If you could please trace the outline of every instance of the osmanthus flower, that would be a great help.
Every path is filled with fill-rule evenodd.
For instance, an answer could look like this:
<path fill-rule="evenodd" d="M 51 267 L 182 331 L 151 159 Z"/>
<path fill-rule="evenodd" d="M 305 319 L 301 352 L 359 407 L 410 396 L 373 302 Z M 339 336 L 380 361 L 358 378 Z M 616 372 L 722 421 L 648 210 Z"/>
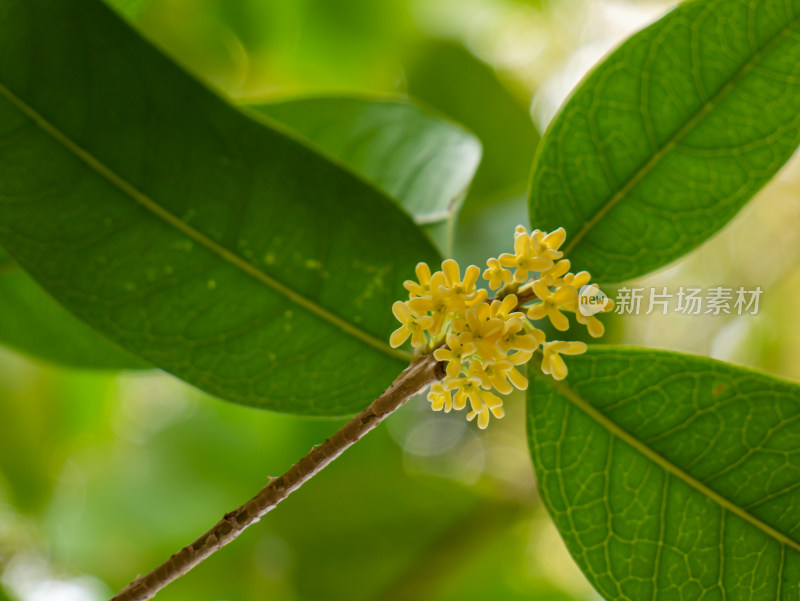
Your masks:
<path fill-rule="evenodd" d="M 451 308 L 451 302 L 447 291 L 444 286 L 445 280 L 444 275 L 440 272 L 436 272 L 433 276 L 428 279 L 429 285 L 429 291 L 423 295 L 410 298 L 407 304 L 414 314 L 420 315 L 426 313 L 432 317 L 433 322 L 428 329 L 433 332 L 440 331 L 442 328 Z"/>
<path fill-rule="evenodd" d="M 393 347 L 397 347 L 401 345 L 411 336 L 412 346 L 419 347 L 425 345 L 425 332 L 429 330 L 435 322 L 432 316 L 415 314 L 405 302 L 398 301 L 393 304 L 392 309 L 394 316 L 402 323 L 401 327 L 394 331 L 390 338 L 390 343 Z"/>
<path fill-rule="evenodd" d="M 483 278 L 488 281 L 488 285 L 490 289 L 495 290 L 499 289 L 506 285 L 510 284 L 513 280 L 513 276 L 512 272 L 501 265 L 497 258 L 491 258 L 487 260 L 487 268 L 483 273 Z"/>
<path fill-rule="evenodd" d="M 537 248 L 532 245 L 530 236 L 526 234 L 517 234 L 514 245 L 514 254 L 508 253 L 501 254 L 498 260 L 501 266 L 508 268 L 515 268 L 514 281 L 520 283 L 527 281 L 531 272 L 540 272 L 553 266 L 553 259 L 543 255 L 539 252 L 541 248 Z"/>
<path fill-rule="evenodd" d="M 588 272 L 570 273 L 570 263 L 559 250 L 567 236 L 562 227 L 548 233 L 535 230 L 530 233 L 521 225 L 515 231 L 514 252 L 489 259 L 482 275 L 478 267 L 470 266 L 462 273 L 456 261 L 449 259 L 443 262 L 441 271 L 432 272 L 425 263 L 416 266 L 417 281 L 407 281 L 403 284 L 409 293 L 409 301 L 397 301 L 391 308 L 401 325 L 390 337 L 390 344 L 395 348 L 410 339 L 416 354 L 432 353 L 437 360 L 445 363 L 445 378 L 431 386 L 428 396 L 432 409 L 439 411 L 463 410 L 469 404 L 468 420 L 476 419 L 480 428 L 487 428 L 491 417 L 499 418 L 504 415 L 502 396 L 528 387 L 528 379 L 517 368 L 526 364 L 535 356 L 542 357 L 541 370 L 558 380 L 567 376 L 567 366 L 561 356 L 584 353 L 587 347 L 583 342 L 547 341 L 544 332 L 533 323 L 546 318 L 561 332 L 569 329 L 571 314 L 596 337 L 603 333 L 602 323 L 593 315 L 583 315 L 579 310 L 579 291 L 592 279 Z M 496 298 L 488 298 L 488 292 L 477 285 L 481 274 L 490 289 L 498 290 Z M 608 299 L 602 307 L 592 306 L 595 312 L 609 311 L 614 304 Z"/>
<path fill-rule="evenodd" d="M 481 363 L 476 363 L 476 365 L 480 365 L 480 369 L 476 370 L 476 375 L 481 379 L 481 387 L 487 390 L 495 389 L 502 394 L 506 395 L 512 392 L 512 385 L 520 390 L 526 390 L 528 385 L 528 379 L 517 371 L 512 362 L 506 358 L 501 360 L 489 361 Z"/>
<path fill-rule="evenodd" d="M 533 353 L 545 340 L 545 335 L 542 331 L 531 326 L 525 327 L 524 321 L 519 319 L 515 319 L 507 321 L 504 333 L 497 341 L 498 352 L 506 357 L 513 350 Z"/>
<path fill-rule="evenodd" d="M 593 338 L 599 338 L 604 334 L 605 330 L 604 326 L 600 320 L 594 315 L 584 315 L 579 311 L 575 313 L 577 323 L 586 326 L 589 333 Z"/>
<path fill-rule="evenodd" d="M 579 290 L 588 284 L 591 279 L 591 275 L 586 271 L 582 271 L 577 273 L 566 273 L 560 280 L 556 280 L 552 285 L 561 287 L 570 286 Z"/>
<path fill-rule="evenodd" d="M 554 341 L 543 344 L 543 356 L 541 368 L 543 373 L 551 375 L 555 380 L 562 380 L 566 377 L 568 372 L 567 367 L 563 359 L 560 355 L 575 355 L 584 353 L 588 349 L 585 343 L 577 341 L 570 342 L 564 341 Z"/>
<path fill-rule="evenodd" d="M 517 296 L 514 294 L 508 294 L 502 301 L 498 300 L 492 300 L 490 305 L 490 310 L 489 314 L 490 318 L 499 318 L 506 322 L 513 319 L 521 320 L 525 317 L 524 313 L 516 311 L 519 303 Z"/>
<path fill-rule="evenodd" d="M 445 285 L 440 287 L 441 291 L 445 293 L 453 309 L 461 311 L 465 307 L 474 305 L 485 300 L 488 294 L 485 290 L 475 288 L 480 274 L 480 269 L 473 265 L 468 267 L 462 280 L 458 263 L 450 258 L 442 262 L 442 270 L 445 280 Z"/>
<path fill-rule="evenodd" d="M 481 399 L 483 391 L 481 389 L 481 380 L 476 372 L 479 370 L 479 364 L 471 365 L 467 374 L 453 377 L 447 376 L 443 382 L 443 388 L 447 391 L 453 391 L 453 408 L 457 410 L 464 409 L 468 400 L 473 409 L 482 407 L 483 403 Z"/>
<path fill-rule="evenodd" d="M 505 413 L 502 399 L 491 393 L 484 391 L 481 397 L 483 405 L 479 408 L 473 407 L 471 411 L 467 414 L 467 420 L 472 421 L 476 416 L 479 428 L 484 429 L 489 426 L 490 413 L 497 419 L 504 417 Z"/>
<path fill-rule="evenodd" d="M 485 359 L 489 360 L 497 355 L 496 344 L 503 334 L 505 324 L 503 320 L 490 317 L 490 307 L 485 303 L 477 307 L 466 310 L 464 319 L 458 319 L 453 322 L 453 327 L 462 343 L 470 343 L 474 345 L 478 354 Z"/>
<path fill-rule="evenodd" d="M 547 317 L 555 328 L 561 331 L 569 330 L 569 320 L 560 310 L 576 311 L 578 299 L 578 290 L 572 286 L 557 287 L 553 292 L 544 282 L 540 280 L 533 283 L 532 290 L 540 301 L 532 305 L 528 311 L 528 317 L 532 320 L 539 320 Z"/>
<path fill-rule="evenodd" d="M 557 261 L 551 269 L 541 272 L 538 280 L 549 286 L 575 285 L 570 282 L 568 285 L 563 279 L 570 269 L 571 264 L 568 259 L 562 259 L 564 260 Z M 526 286 L 529 288 L 533 284 Z"/>
<path fill-rule="evenodd" d="M 443 388 L 442 382 L 436 382 L 431 385 L 428 395 L 428 399 L 431 403 L 431 408 L 435 411 L 443 411 L 448 414 L 452 409 L 452 392 Z"/>
<path fill-rule="evenodd" d="M 418 281 L 406 280 L 403 285 L 408 291 L 412 299 L 416 297 L 422 297 L 430 292 L 431 274 L 429 266 L 425 262 L 421 262 L 416 265 L 415 271 Z"/>
<path fill-rule="evenodd" d="M 450 376 L 455 377 L 462 372 L 462 363 L 464 359 L 474 354 L 477 350 L 475 346 L 472 342 L 462 342 L 458 335 L 452 334 L 447 335 L 447 346 L 435 350 L 433 354 L 437 360 L 446 362 L 446 373 Z"/>
<path fill-rule="evenodd" d="M 534 230 L 531 235 L 531 240 L 533 245 L 541 255 L 556 260 L 561 258 L 564 254 L 558 250 L 566 240 L 566 232 L 564 228 L 558 228 L 552 232 L 545 233 L 538 230 Z"/>

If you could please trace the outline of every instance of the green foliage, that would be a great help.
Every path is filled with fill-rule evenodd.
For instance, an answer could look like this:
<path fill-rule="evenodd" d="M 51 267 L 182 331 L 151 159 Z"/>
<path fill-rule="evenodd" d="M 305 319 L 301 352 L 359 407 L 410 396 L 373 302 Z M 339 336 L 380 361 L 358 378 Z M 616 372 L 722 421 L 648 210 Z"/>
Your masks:
<path fill-rule="evenodd" d="M 542 496 L 577 563 L 605 599 L 794 599 L 800 591 L 800 540 L 795 509 L 800 501 L 800 386 L 703 358 L 650 350 L 596 347 L 586 355 L 569 359 L 569 378 L 561 383 L 534 373 L 528 398 L 530 445 Z M 713 235 L 779 170 L 800 144 L 800 1 L 696 0 L 683 5 L 626 42 L 586 78 L 547 131 L 538 152 L 530 195 L 531 224 L 544 230 L 563 225 L 571 235 L 565 248 L 575 265 L 588 269 L 598 281 L 615 282 L 644 274 L 683 255 Z"/>
<path fill-rule="evenodd" d="M 165 24 L 193 11 L 190 3 L 100 0 L 0 0 L 0 241 L 10 256 L 0 255 L 0 342 L 37 356 L 78 367 L 117 368 L 157 366 L 220 398 L 274 411 L 326 417 L 360 410 L 394 379 L 411 357 L 386 345 L 395 324 L 390 309 L 418 260 L 436 264 L 450 249 L 455 217 L 466 194 L 466 214 L 455 254 L 478 264 L 510 246 L 511 231 L 527 201 L 535 228 L 567 228 L 569 258 L 603 282 L 623 281 L 665 265 L 709 239 L 773 176 L 800 144 L 800 0 L 692 0 L 633 37 L 590 73 L 554 120 L 537 152 L 530 194 L 524 192 L 538 138 L 526 97 L 459 43 L 427 41 L 404 69 L 407 91 L 475 133 L 408 101 L 326 95 L 236 109 L 196 82 L 139 37 L 112 10 L 134 19 L 147 4 L 143 30 L 178 55 L 186 40 L 172 39 Z M 583 356 L 569 358 L 570 376 L 559 383 L 533 369 L 528 397 L 529 441 L 543 499 L 578 564 L 608 601 L 795 600 L 800 593 L 800 386 L 700 357 L 634 348 L 595 347 Z M 171 415 L 158 395 L 142 394 L 151 405 L 105 405 L 112 382 L 82 373 L 62 391 L 46 377 L 27 389 L 13 360 L 0 386 L 0 500 L 27 518 L 53 510 L 54 552 L 120 588 L 131 575 L 130 565 L 152 565 L 197 533 L 197 523 L 209 521 L 262 486 L 264 469 L 278 475 L 339 424 L 256 414 L 222 404 L 205 407 L 187 394 Z M 504 430 L 481 437 L 439 416 L 411 419 L 409 432 L 377 434 L 295 497 L 262 538 L 248 537 L 219 563 L 230 577 L 180 581 L 165 598 L 232 597 L 231 580 L 242 598 L 352 597 L 352 566 L 366 574 L 356 598 L 421 598 L 450 577 L 449 598 L 566 598 L 536 571 L 527 589 L 506 574 L 523 571 L 532 541 L 514 526 L 529 512 L 521 485 L 502 500 L 482 497 L 463 474 L 448 481 L 415 475 L 410 465 L 443 459 L 482 470 L 502 448 L 504 482 L 518 484 Z M 375 70 L 363 57 L 399 57 L 413 11 L 404 0 L 283 3 L 206 0 L 204 17 L 184 27 L 223 33 L 212 50 L 180 57 L 194 69 L 220 47 L 229 53 L 203 76 L 247 91 L 252 64 L 275 77 L 266 88 L 290 91 L 304 75 L 329 91 L 367 80 L 364 88 L 400 81 L 400 68 Z M 55 477 L 92 446 L 100 449 L 85 484 Z M 415 455 L 413 437 L 436 439 Z M 348 499 L 341 503 L 320 511 L 320 499 Z M 116 550 L 98 561 L 97 546 Z M 382 468 L 364 471 L 364 456 Z"/>
<path fill-rule="evenodd" d="M 151 0 L 104 0 L 110 5 L 123 15 L 131 19 L 137 18 L 145 9 Z"/>
<path fill-rule="evenodd" d="M 569 359 L 569 380 L 558 382 L 538 376 L 529 393 L 529 435 L 541 494 L 576 561 L 607 600 L 731 598 L 773 601 L 795 599 L 800 591 L 800 544 L 796 508 L 800 500 L 800 386 L 709 359 L 660 351 L 594 347 L 587 355 Z"/>
<path fill-rule="evenodd" d="M 589 270 L 601 282 L 620 281 L 647 273 L 687 253 L 715 233 L 779 170 L 800 144 L 800 2 L 796 0 L 696 0 L 683 5 L 623 44 L 583 82 L 548 130 L 538 152 L 530 196 L 530 214 L 532 226 L 548 230 L 563 225 L 571 235 L 565 248 L 576 265 Z"/>
<path fill-rule="evenodd" d="M 463 124 L 476 134 L 483 145 L 484 156 L 464 208 L 468 215 L 484 206 L 524 192 L 530 173 L 530 167 L 539 137 L 528 107 L 528 102 L 515 94 L 491 67 L 477 58 L 463 46 L 451 42 L 431 41 L 418 51 L 417 55 L 410 63 L 407 70 L 407 85 L 409 94 L 422 100 Z"/>
<path fill-rule="evenodd" d="M 12 260 L 0 250 L 0 342 L 11 347 L 37 357 L 72 367 L 98 369 L 136 369 L 148 366 L 142 361 L 137 359 L 102 337 L 94 330 L 73 316 L 55 301 Z"/>
<path fill-rule="evenodd" d="M 19 374 L 26 374 L 26 364 L 17 357 L 16 361 L 4 362 L 4 376 L 0 385 L 0 468 L 0 489 L 3 495 L 3 509 L 10 505 L 23 514 L 33 515 L 46 509 L 58 484 L 55 478 L 65 466 L 67 455 L 76 447 L 83 447 L 89 439 L 84 435 L 107 417 L 86 399 L 101 398 L 114 390 L 105 372 L 56 371 L 51 365 L 42 364 L 38 367 L 44 376 L 40 379 L 20 378 Z"/>
<path fill-rule="evenodd" d="M 412 103 L 400 100 L 341 97 L 318 97 L 260 105 L 252 108 L 294 129 L 307 141 L 376 185 L 398 201 L 420 226 L 424 226 L 444 254 L 450 254 L 453 222 L 480 160 L 482 148 L 474 136 L 455 124 L 433 115 Z"/>
<path fill-rule="evenodd" d="M 389 307 L 418 260 L 437 262 L 438 255 L 412 221 L 385 196 L 295 140 L 236 111 L 164 59 L 100 2 L 5 0 L 0 41 L 0 137 L 7 141 L 0 151 L 0 240 L 9 253 L 66 307 L 122 347 L 193 384 L 224 399 L 281 411 L 323 415 L 351 413 L 388 386 L 407 359 L 385 343 L 395 324 Z"/>

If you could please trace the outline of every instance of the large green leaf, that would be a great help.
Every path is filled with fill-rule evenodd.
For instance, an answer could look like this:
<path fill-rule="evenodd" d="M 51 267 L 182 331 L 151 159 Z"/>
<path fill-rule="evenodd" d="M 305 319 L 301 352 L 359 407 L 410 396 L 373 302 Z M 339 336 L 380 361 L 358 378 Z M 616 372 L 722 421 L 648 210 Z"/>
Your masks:
<path fill-rule="evenodd" d="M 544 230 L 564 226 L 570 234 L 565 248 L 577 266 L 590 270 L 599 281 L 620 281 L 649 272 L 689 252 L 723 226 L 779 170 L 800 144 L 800 0 L 695 0 L 681 6 L 622 45 L 583 82 L 548 129 L 536 156 L 530 200 L 531 224 Z"/>
<path fill-rule="evenodd" d="M 318 147 L 397 198 L 419 225 L 427 226 L 430 236 L 436 235 L 443 250 L 449 251 L 452 219 L 480 161 L 480 144 L 470 133 L 453 123 L 437 117 L 408 101 L 338 97 L 320 97 L 262 105 L 253 108 L 289 126 Z M 125 368 L 142 367 L 143 363 L 109 343 L 59 305 L 8 258 L 9 268 L 3 268 L 6 259 L 0 254 L 0 341 L 27 353 L 70 366 L 92 368 Z"/>
<path fill-rule="evenodd" d="M 84 323 L 77 319 L 54 300 L 11 259 L 0 248 L 0 343 L 31 355 L 68 366 L 95 369 L 133 369 L 147 367 L 145 363 L 109 342 Z"/>
<path fill-rule="evenodd" d="M 282 411 L 313 414 L 344 414 L 360 408 L 390 383 L 409 357 L 388 347 L 387 338 L 396 323 L 389 308 L 419 259 L 435 263 L 439 257 L 424 235 L 390 199 L 294 139 L 244 115 L 195 82 L 148 45 L 99 0 L 0 0 L 0 241 L 9 253 L 67 308 L 127 350 L 209 392 L 232 401 Z"/>
<path fill-rule="evenodd" d="M 562 383 L 540 375 L 532 383 L 528 406 L 531 447 L 541 494 L 571 552 L 594 586 L 610 601 L 708 600 L 791 601 L 800 593 L 800 386 L 706 358 L 634 348 L 593 347 L 586 355 L 569 358 L 569 376 Z"/>
<path fill-rule="evenodd" d="M 480 161 L 482 147 L 474 136 L 456 124 L 431 114 L 411 102 L 402 100 L 341 97 L 317 97 L 260 105 L 254 109 L 290 127 L 311 143 L 385 191 L 399 202 L 418 224 L 424 226 L 445 254 L 450 254 L 452 228 L 448 226 L 456 214 Z"/>
<path fill-rule="evenodd" d="M 465 213 L 470 214 L 490 204 L 524 192 L 529 179 L 530 167 L 539 138 L 529 109 L 530 99 L 524 94 L 515 94 L 489 65 L 481 61 L 462 45 L 451 42 L 431 41 L 423 46 L 406 68 L 408 92 L 463 124 L 477 135 L 483 146 L 483 159 L 464 207 Z"/>

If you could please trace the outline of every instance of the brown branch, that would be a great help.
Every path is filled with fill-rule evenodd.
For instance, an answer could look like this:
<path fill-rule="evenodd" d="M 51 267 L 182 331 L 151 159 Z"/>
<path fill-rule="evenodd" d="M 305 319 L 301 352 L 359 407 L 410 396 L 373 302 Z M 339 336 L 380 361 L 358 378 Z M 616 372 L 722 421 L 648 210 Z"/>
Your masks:
<path fill-rule="evenodd" d="M 376 426 L 385 418 L 427 385 L 445 377 L 443 366 L 430 355 L 426 355 L 416 360 L 402 372 L 389 388 L 363 411 L 357 415 L 335 434 L 314 448 L 283 475 L 274 479 L 251 500 L 237 509 L 227 514 L 210 530 L 148 574 L 135 580 L 110 601 L 144 601 L 152 598 L 157 592 L 202 562 L 215 552 L 234 540 L 250 525 L 257 522 L 292 492 L 315 475 Z"/>
<path fill-rule="evenodd" d="M 521 292 L 519 289 L 519 284 L 515 284 L 513 288 L 507 285 L 497 292 L 495 297 L 488 298 L 486 302 L 490 303 L 495 300 L 502 301 L 508 294 L 516 294 L 518 301 L 515 310 L 516 311 L 520 310 L 524 304 L 538 298 L 531 286 Z"/>

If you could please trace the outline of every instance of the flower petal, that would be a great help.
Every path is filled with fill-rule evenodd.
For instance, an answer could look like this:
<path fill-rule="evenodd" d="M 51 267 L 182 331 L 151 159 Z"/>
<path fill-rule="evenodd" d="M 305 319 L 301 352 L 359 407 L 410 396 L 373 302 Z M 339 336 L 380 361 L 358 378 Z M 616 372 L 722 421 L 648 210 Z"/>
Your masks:
<path fill-rule="evenodd" d="M 442 264 L 442 270 L 445 276 L 448 286 L 452 288 L 458 286 L 461 282 L 460 269 L 458 263 L 452 259 L 447 259 Z"/>
<path fill-rule="evenodd" d="M 400 346 L 407 340 L 411 333 L 407 327 L 403 325 L 392 333 L 390 337 L 390 347 L 396 348 Z"/>

